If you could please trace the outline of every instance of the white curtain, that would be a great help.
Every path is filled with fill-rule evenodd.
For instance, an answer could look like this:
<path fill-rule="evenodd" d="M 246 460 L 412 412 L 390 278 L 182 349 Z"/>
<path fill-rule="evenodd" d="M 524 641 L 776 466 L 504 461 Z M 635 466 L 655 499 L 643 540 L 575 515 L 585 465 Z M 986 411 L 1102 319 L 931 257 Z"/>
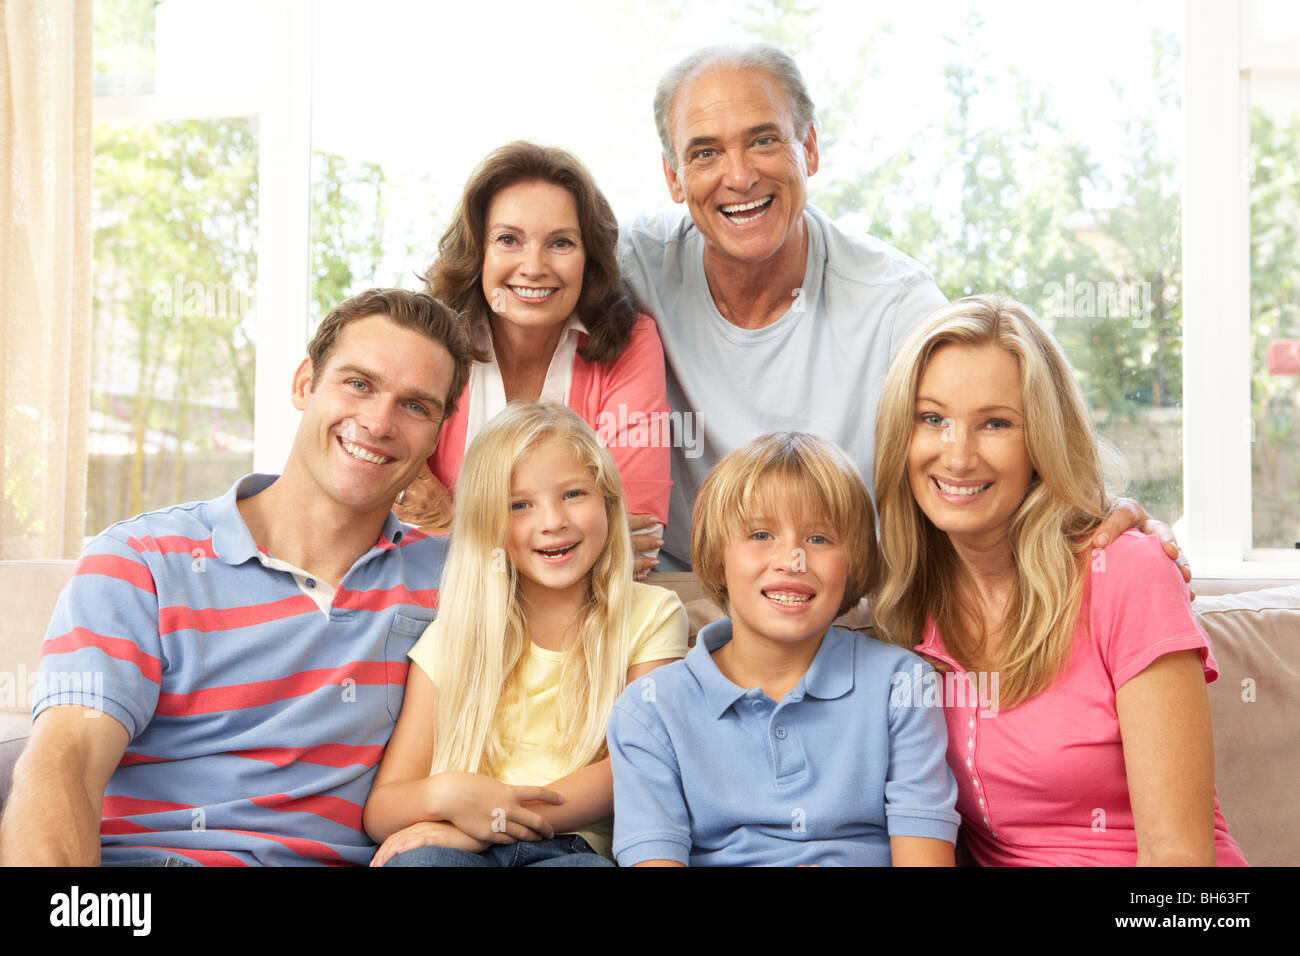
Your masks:
<path fill-rule="evenodd" d="M 87 424 L 89 400 L 91 310 L 91 225 L 93 64 L 91 50 L 92 0 L 0 0 L 0 237 L 0 486 L 0 559 L 69 558 L 78 555 L 84 536 Z"/>

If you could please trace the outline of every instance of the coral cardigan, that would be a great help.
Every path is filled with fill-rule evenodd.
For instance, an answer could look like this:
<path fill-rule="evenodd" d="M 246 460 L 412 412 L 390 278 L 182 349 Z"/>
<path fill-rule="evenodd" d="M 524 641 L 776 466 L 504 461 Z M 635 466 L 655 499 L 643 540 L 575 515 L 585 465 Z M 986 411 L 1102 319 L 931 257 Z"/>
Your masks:
<path fill-rule="evenodd" d="M 653 514 L 666 524 L 671 486 L 670 467 L 670 438 L 663 349 L 653 318 L 639 314 L 624 352 L 611 362 L 591 365 L 575 354 L 568 405 L 595 430 L 612 455 L 622 480 L 626 511 L 635 514 Z M 444 421 L 437 448 L 428 461 L 431 471 L 453 494 L 466 448 L 468 383 L 454 414 Z"/>

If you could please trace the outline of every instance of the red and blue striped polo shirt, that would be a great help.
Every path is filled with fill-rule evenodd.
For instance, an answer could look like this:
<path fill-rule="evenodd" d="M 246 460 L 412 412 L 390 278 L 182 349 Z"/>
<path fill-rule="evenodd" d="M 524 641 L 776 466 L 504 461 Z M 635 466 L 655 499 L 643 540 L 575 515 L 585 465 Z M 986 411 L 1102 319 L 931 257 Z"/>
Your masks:
<path fill-rule="evenodd" d="M 89 543 L 57 605 L 44 645 L 32 715 L 58 704 L 86 705 L 122 723 L 131 740 L 106 789 L 101 834 L 104 861 L 175 855 L 205 865 L 331 865 L 368 863 L 375 848 L 362 829 L 363 806 L 401 705 L 408 665 L 407 654 L 435 614 L 448 539 L 424 534 L 389 515 L 378 540 L 351 568 L 337 589 L 258 550 L 235 504 L 272 484 L 274 476 L 248 475 L 220 499 L 175 506 L 115 524 Z"/>

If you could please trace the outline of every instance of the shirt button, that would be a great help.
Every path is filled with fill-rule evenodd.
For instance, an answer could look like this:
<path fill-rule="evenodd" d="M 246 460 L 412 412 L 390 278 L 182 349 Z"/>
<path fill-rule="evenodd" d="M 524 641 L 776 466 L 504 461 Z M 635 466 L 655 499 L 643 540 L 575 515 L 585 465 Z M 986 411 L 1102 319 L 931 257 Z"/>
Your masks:
<path fill-rule="evenodd" d="M 972 760 L 968 757 L 966 761 L 966 766 L 969 768 L 973 766 Z"/>
<path fill-rule="evenodd" d="M 973 749 L 973 738 L 972 738 L 968 740 L 968 749 Z"/>
<path fill-rule="evenodd" d="M 973 718 L 969 718 L 969 726 L 972 730 L 975 726 L 975 722 Z"/>
<path fill-rule="evenodd" d="M 982 797 L 979 799 L 979 803 L 982 808 L 985 806 L 985 802 L 983 798 Z"/>
<path fill-rule="evenodd" d="M 304 584 L 309 588 L 315 588 L 316 584 L 315 580 L 311 578 L 306 578 Z"/>
<path fill-rule="evenodd" d="M 777 739 L 785 739 L 787 735 L 786 731 L 784 727 L 777 727 L 774 732 Z"/>
<path fill-rule="evenodd" d="M 974 779 L 973 775 L 972 774 L 972 778 L 974 786 L 978 789 L 980 785 L 978 780 Z"/>
<path fill-rule="evenodd" d="M 990 826 L 990 830 L 991 829 L 991 825 L 989 823 L 988 819 L 985 815 L 982 819 L 985 824 Z"/>

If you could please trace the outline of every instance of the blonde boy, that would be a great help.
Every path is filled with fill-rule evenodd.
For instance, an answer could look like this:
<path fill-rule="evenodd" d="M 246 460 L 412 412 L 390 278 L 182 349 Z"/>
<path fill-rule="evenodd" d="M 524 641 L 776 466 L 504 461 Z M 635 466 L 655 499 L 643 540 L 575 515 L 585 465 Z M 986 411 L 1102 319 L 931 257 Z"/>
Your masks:
<path fill-rule="evenodd" d="M 874 585 L 876 570 L 873 508 L 864 483 L 841 450 L 816 436 L 790 431 L 761 437 L 726 456 L 709 475 L 694 505 L 691 560 L 702 586 L 731 616 L 702 629 L 689 656 L 628 687 L 616 703 L 608 737 L 615 781 L 615 855 L 621 865 L 951 865 L 957 826 L 955 783 L 945 761 L 947 738 L 942 711 L 890 693 L 899 679 L 911 681 L 920 659 L 910 652 L 831 625 L 835 617 L 856 604 Z"/>

